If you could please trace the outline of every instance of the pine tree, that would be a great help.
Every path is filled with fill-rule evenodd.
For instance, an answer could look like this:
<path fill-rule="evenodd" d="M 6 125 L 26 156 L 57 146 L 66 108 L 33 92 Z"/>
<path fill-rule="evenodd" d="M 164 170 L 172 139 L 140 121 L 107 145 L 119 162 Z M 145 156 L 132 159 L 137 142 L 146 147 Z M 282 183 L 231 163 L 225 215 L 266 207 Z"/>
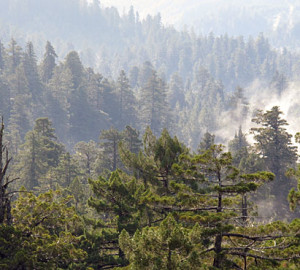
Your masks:
<path fill-rule="evenodd" d="M 9 193 L 10 184 L 17 179 L 10 180 L 8 174 L 7 174 L 9 167 L 10 163 L 12 159 L 13 158 L 9 157 L 7 146 L 5 146 L 4 141 L 4 125 L 3 118 L 1 119 L 0 138 L 0 226 L 4 224 L 9 225 L 13 224 L 12 223 L 11 208 L 11 196 Z"/>
<path fill-rule="evenodd" d="M 288 168 L 294 168 L 297 158 L 296 147 L 292 145 L 291 139 L 292 137 L 286 130 L 285 126 L 288 125 L 287 121 L 281 118 L 282 113 L 279 108 L 280 107 L 275 106 L 270 110 L 269 110 L 264 113 L 262 111 L 258 111 L 256 116 L 252 121 L 261 126 L 257 128 L 252 128 L 251 131 L 254 135 L 255 143 L 257 154 L 261 156 L 267 169 L 275 174 L 276 178 L 270 187 L 270 195 L 276 196 L 276 200 L 274 202 L 275 206 L 274 211 L 281 215 L 288 215 L 287 207 L 288 208 L 286 199 L 289 191 L 292 187 L 291 182 L 285 175 Z"/>
<path fill-rule="evenodd" d="M 84 69 L 79 56 L 77 52 L 76 51 L 72 51 L 66 56 L 65 61 L 65 65 L 71 72 L 72 76 L 72 80 L 74 84 L 74 88 L 77 89 L 83 81 L 84 79 Z"/>
<path fill-rule="evenodd" d="M 244 93 L 244 89 L 238 86 L 232 95 L 229 100 L 229 107 L 232 112 L 230 115 L 231 118 L 236 120 L 238 124 L 241 124 L 247 117 L 249 109 L 248 107 L 249 105 L 247 100 L 245 97 Z"/>
<path fill-rule="evenodd" d="M 270 88 L 275 90 L 279 96 L 286 90 L 288 86 L 288 82 L 286 77 L 285 75 L 280 73 L 277 70 L 273 77 L 270 83 Z"/>
<path fill-rule="evenodd" d="M 288 200 L 290 205 L 290 209 L 293 211 L 299 207 L 300 205 L 300 166 L 298 163 L 297 169 L 289 169 L 287 172 L 287 176 L 290 177 L 294 178 L 296 179 L 298 183 L 297 186 L 297 190 L 296 188 L 292 188 L 289 193 L 288 196 Z"/>
<path fill-rule="evenodd" d="M 124 231 L 120 234 L 119 243 L 132 269 L 159 267 L 165 269 L 180 269 L 181 263 L 187 263 L 183 267 L 199 269 L 199 265 L 219 269 L 246 269 L 254 264 L 267 268 L 274 262 L 298 257 L 295 252 L 299 241 L 291 235 L 299 229 L 299 221 L 289 225 L 279 222 L 265 226 L 247 226 L 248 214 L 248 206 L 240 203 L 240 199 L 245 195 L 256 191 L 259 186 L 268 181 L 274 179 L 274 174 L 266 172 L 258 172 L 251 174 L 242 174 L 232 166 L 232 158 L 230 153 L 223 152 L 223 147 L 219 145 L 214 145 L 204 153 L 195 156 L 185 152 L 174 159 L 168 158 L 168 154 L 173 152 L 164 142 L 165 135 L 158 141 L 148 133 L 145 142 L 145 154 L 152 155 L 142 159 L 141 153 L 136 160 L 132 155 L 132 163 L 142 172 L 140 177 L 150 176 L 144 185 L 146 189 L 140 198 L 148 212 L 148 216 L 152 218 L 147 228 L 137 230 L 133 237 Z M 172 172 L 168 176 L 168 190 L 157 188 L 159 181 L 151 181 L 157 176 L 156 180 L 163 179 L 163 173 L 167 167 L 171 164 Z M 285 250 L 286 254 L 280 254 L 282 248 L 275 246 L 269 247 L 270 240 L 289 243 Z M 152 221 L 165 220 L 158 226 L 152 226 Z M 143 160 L 140 164 L 137 159 Z M 187 264 L 191 259 L 191 265 Z M 167 213 L 172 213 L 172 217 Z M 193 237 L 189 237 L 191 233 Z"/>
<path fill-rule="evenodd" d="M 5 49 L 0 39 L 0 76 L 3 72 L 5 67 L 5 61 L 6 57 L 5 53 Z"/>
<path fill-rule="evenodd" d="M 7 54 L 8 59 L 7 60 L 8 69 L 10 73 L 10 74 L 14 73 L 17 67 L 21 62 L 22 56 L 22 49 L 13 38 L 12 38 L 8 48 Z"/>
<path fill-rule="evenodd" d="M 77 143 L 74 147 L 75 151 L 76 151 L 74 156 L 75 160 L 79 163 L 79 165 L 86 174 L 89 177 L 94 174 L 94 168 L 96 159 L 99 154 L 99 150 L 97 146 L 97 143 L 93 141 L 85 142 L 82 141 Z"/>
<path fill-rule="evenodd" d="M 34 100 L 39 99 L 41 98 L 42 92 L 41 94 L 42 88 L 42 87 L 38 72 L 37 65 L 36 55 L 35 54 L 32 42 L 28 42 L 26 46 L 23 62 L 24 73 L 26 77 L 28 83 L 28 87 L 31 94 L 32 93 Z"/>
<path fill-rule="evenodd" d="M 119 143 L 123 138 L 123 134 L 112 127 L 111 129 L 102 131 L 99 138 L 100 142 L 100 146 L 101 156 L 99 160 L 97 161 L 98 163 L 97 168 L 98 166 L 98 173 L 100 173 L 101 169 L 107 169 L 110 171 L 115 171 L 116 169 L 121 167 L 121 163 L 118 151 L 118 147 Z"/>
<path fill-rule="evenodd" d="M 119 124 L 119 128 L 123 129 L 125 125 L 128 125 L 135 126 L 136 122 L 137 122 L 136 115 L 137 115 L 136 108 L 136 100 L 129 84 L 129 81 L 125 74 L 124 70 L 122 70 L 118 78 L 117 87 L 117 94 L 119 101 L 119 107 L 118 105 L 119 115 L 118 120 Z"/>
<path fill-rule="evenodd" d="M 55 60 L 57 57 L 57 55 L 52 45 L 48 40 L 47 42 L 45 52 L 43 60 L 41 64 L 41 75 L 42 81 L 47 84 L 52 77 L 54 72 L 54 69 L 56 65 Z"/>
<path fill-rule="evenodd" d="M 138 86 L 144 88 L 152 75 L 154 71 L 153 66 L 150 61 L 147 61 L 143 63 L 143 67 L 142 68 L 138 73 Z"/>
<path fill-rule="evenodd" d="M 122 232 L 119 239 L 120 245 L 130 263 L 130 269 L 136 270 L 141 269 L 149 270 L 154 269 L 163 269 L 170 270 L 189 269 L 193 270 L 200 269 L 205 269 L 209 266 L 201 260 L 201 246 L 202 248 L 201 238 L 202 230 L 199 225 L 195 225 L 191 230 L 176 221 L 174 217 L 170 214 L 167 218 L 162 221 L 159 226 L 147 227 L 137 231 L 132 238 L 124 229 Z"/>
<path fill-rule="evenodd" d="M 262 111 L 258 111 L 256 117 L 252 121 L 257 124 L 263 127 L 253 128 L 252 127 L 251 131 L 254 135 L 254 139 L 256 140 L 256 148 L 258 152 L 263 158 L 268 169 L 274 173 L 279 178 L 284 176 L 285 172 L 288 167 L 293 167 L 297 158 L 296 153 L 296 147 L 292 145 L 291 138 L 293 137 L 286 130 L 284 126 L 288 125 L 287 121 L 281 118 L 282 113 L 278 106 L 274 106 L 271 110 L 269 110 L 264 113 Z"/>
<path fill-rule="evenodd" d="M 166 100 L 166 91 L 165 84 L 157 75 L 155 71 L 153 71 L 145 86 L 142 90 L 140 100 L 140 109 L 141 113 L 142 129 L 145 130 L 146 126 L 149 126 L 154 133 L 155 134 L 159 134 L 168 125 L 167 121 L 170 120 L 167 101 Z"/>
<path fill-rule="evenodd" d="M 179 106 L 179 108 L 183 108 L 183 107 L 185 104 L 185 96 L 183 83 L 182 78 L 178 75 L 180 74 L 174 73 L 176 74 L 172 75 L 168 92 L 168 99 L 171 107 L 173 110 L 176 106 L 177 103 Z"/>
<path fill-rule="evenodd" d="M 92 68 L 88 68 L 87 71 L 87 85 L 86 89 L 88 98 L 89 105 L 90 103 L 95 109 L 96 110 L 103 110 L 102 106 L 101 108 L 102 102 L 102 83 L 103 77 L 102 75 L 98 73 L 94 73 L 94 71 Z"/>
<path fill-rule="evenodd" d="M 9 119 L 10 115 L 11 107 L 11 93 L 9 85 L 7 81 L 3 75 L 1 74 L 1 70 L 0 73 L 0 115 L 2 115 L 5 119 Z"/>
<path fill-rule="evenodd" d="M 75 178 L 80 176 L 81 174 L 78 165 L 70 154 L 68 152 L 61 155 L 60 154 L 59 160 L 57 166 L 51 168 L 48 172 L 46 178 L 49 178 L 49 182 L 51 182 L 50 188 L 54 189 L 54 185 L 53 184 L 55 183 L 64 188 L 69 187 Z"/>
<path fill-rule="evenodd" d="M 73 207 L 69 206 L 73 199 L 71 196 L 62 197 L 60 191 L 49 191 L 36 196 L 34 194 L 23 189 L 18 199 L 12 212 L 14 219 L 14 226 L 15 232 L 11 230 L 12 238 L 19 237 L 18 245 L 14 247 L 14 251 L 10 259 L 10 267 L 5 269 L 15 269 L 19 268 L 28 269 L 45 269 L 66 268 L 71 265 L 75 267 L 78 263 L 82 263 L 87 254 L 83 250 L 78 247 L 79 243 L 78 235 L 82 227 L 82 222 L 76 213 Z M 11 242 L 6 242 L 7 249 L 10 246 Z M 19 236 L 16 232 L 20 232 Z"/>
<path fill-rule="evenodd" d="M 21 179 L 21 182 L 27 189 L 32 190 L 39 187 L 41 183 L 43 183 L 47 177 L 46 175 L 50 168 L 54 168 L 58 166 L 60 156 L 64 150 L 63 146 L 57 142 L 56 137 L 54 133 L 54 129 L 51 122 L 48 118 L 40 118 L 35 121 L 34 129 L 26 133 L 25 142 L 20 148 L 21 148 L 17 157 L 14 167 L 15 174 L 19 175 Z"/>
<path fill-rule="evenodd" d="M 93 222 L 96 226 L 100 226 L 102 229 L 97 232 L 91 233 L 86 235 L 86 245 L 88 246 L 89 256 L 98 258 L 93 260 L 93 267 L 100 269 L 105 266 L 110 268 L 118 266 L 125 266 L 127 263 L 123 251 L 119 248 L 118 238 L 123 229 L 127 230 L 131 235 L 144 223 L 148 221 L 144 218 L 143 204 L 138 202 L 144 188 L 135 179 L 125 175 L 119 171 L 111 172 L 109 179 L 106 179 L 102 177 L 95 181 L 89 180 L 94 196 L 89 199 L 88 204 L 95 209 L 102 219 L 104 221 Z"/>
<path fill-rule="evenodd" d="M 234 139 L 230 141 L 229 140 L 228 146 L 229 152 L 231 152 L 233 156 L 233 162 L 234 166 L 239 167 L 240 163 L 242 159 L 247 157 L 248 155 L 248 149 L 249 145 L 246 138 L 245 134 L 242 131 L 242 127 L 240 126 L 237 134 L 235 134 Z"/>
<path fill-rule="evenodd" d="M 138 154 L 141 149 L 142 145 L 142 142 L 140 138 L 139 137 L 139 131 L 127 125 L 123 132 L 124 140 L 125 147 L 132 153 Z"/>
<path fill-rule="evenodd" d="M 208 150 L 211 146 L 215 144 L 215 135 L 212 134 L 208 132 L 206 132 L 203 136 L 202 140 L 199 145 L 198 148 L 198 153 L 204 152 Z"/>
<path fill-rule="evenodd" d="M 84 87 L 81 87 L 75 91 L 72 91 L 68 96 L 69 106 L 68 110 L 69 118 L 69 132 L 71 140 L 74 144 L 79 141 L 85 141 L 91 139 L 96 140 L 100 130 L 108 127 L 107 120 L 107 116 L 104 115 L 93 109 L 88 102 L 87 94 Z"/>
<path fill-rule="evenodd" d="M 143 143 L 144 147 L 143 151 L 136 154 L 129 151 L 128 149 L 121 147 L 121 157 L 123 162 L 129 170 L 133 171 L 135 175 L 142 179 L 145 186 L 152 185 L 155 190 L 160 193 L 169 192 L 169 186 L 170 182 L 174 176 L 173 166 L 178 160 L 180 154 L 186 151 L 185 147 L 181 144 L 175 136 L 173 139 L 165 128 L 158 139 L 154 136 L 150 128 L 148 126 L 143 137 Z"/>

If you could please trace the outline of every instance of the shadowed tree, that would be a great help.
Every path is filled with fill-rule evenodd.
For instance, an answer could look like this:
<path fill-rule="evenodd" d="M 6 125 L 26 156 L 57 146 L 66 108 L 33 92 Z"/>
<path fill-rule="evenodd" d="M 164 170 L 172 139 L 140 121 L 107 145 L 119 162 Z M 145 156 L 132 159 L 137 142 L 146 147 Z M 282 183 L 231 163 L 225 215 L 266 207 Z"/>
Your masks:
<path fill-rule="evenodd" d="M 56 65 L 55 60 L 57 57 L 57 55 L 53 47 L 49 41 L 47 41 L 45 52 L 42 63 L 41 64 L 41 78 L 44 83 L 48 83 L 51 78 L 52 78 L 54 71 L 54 69 Z"/>

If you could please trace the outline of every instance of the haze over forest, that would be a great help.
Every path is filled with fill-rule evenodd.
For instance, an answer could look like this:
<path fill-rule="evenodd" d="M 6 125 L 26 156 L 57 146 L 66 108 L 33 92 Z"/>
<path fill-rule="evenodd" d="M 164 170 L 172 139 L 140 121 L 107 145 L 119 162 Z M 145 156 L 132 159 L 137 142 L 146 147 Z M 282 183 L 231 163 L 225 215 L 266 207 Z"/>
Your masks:
<path fill-rule="evenodd" d="M 188 0 L 137 1 L 57 0 L 0 0 L 0 114 L 3 118 L 0 128 L 0 269 L 167 269 L 300 269 L 300 236 L 300 170 L 299 159 L 300 127 L 300 2 L 295 0 L 284 1 Z"/>

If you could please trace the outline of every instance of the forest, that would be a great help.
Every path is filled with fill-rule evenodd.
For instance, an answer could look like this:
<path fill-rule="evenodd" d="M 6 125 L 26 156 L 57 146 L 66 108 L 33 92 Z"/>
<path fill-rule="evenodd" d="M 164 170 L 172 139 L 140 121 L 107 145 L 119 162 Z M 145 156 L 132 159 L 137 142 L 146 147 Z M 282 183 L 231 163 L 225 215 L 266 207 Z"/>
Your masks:
<path fill-rule="evenodd" d="M 79 27 L 94 22 L 94 28 L 78 28 L 78 32 L 66 33 L 64 27 L 57 29 L 57 37 L 66 36 L 58 53 L 54 45 L 56 32 L 54 23 L 40 15 L 34 0 L 23 2 L 22 8 L 10 4 L 5 20 L 18 11 L 17 19 L 28 18 L 28 11 L 49 30 L 49 37 L 42 46 L 40 32 L 33 33 L 40 38 L 24 40 L 35 21 L 28 21 L 14 37 L 9 24 L 0 24 L 0 269 L 14 270 L 29 269 L 150 269 L 175 270 L 194 269 L 300 269 L 300 167 L 299 158 L 300 130 L 297 120 L 300 114 L 297 92 L 299 83 L 300 55 L 295 51 L 274 48 L 263 34 L 249 38 L 210 34 L 201 36 L 189 31 L 180 31 L 162 25 L 160 15 L 140 19 L 132 8 L 121 17 L 115 8 L 101 9 L 94 0 L 92 6 L 78 6 L 77 1 L 67 1 L 58 14 L 71 7 L 74 12 L 65 20 Z M 88 50 L 66 49 L 68 38 Z M 54 8 L 46 1 L 40 4 L 51 14 Z M 5 1 L 0 1 L 0 15 L 6 5 Z"/>

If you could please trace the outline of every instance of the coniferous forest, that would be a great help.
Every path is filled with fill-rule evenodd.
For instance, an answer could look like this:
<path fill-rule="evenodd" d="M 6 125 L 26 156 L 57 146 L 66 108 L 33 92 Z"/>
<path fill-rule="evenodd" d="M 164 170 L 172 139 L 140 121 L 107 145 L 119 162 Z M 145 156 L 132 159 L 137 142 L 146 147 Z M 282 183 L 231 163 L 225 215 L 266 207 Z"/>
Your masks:
<path fill-rule="evenodd" d="M 297 50 L 273 46 L 263 33 L 256 36 L 202 35 L 188 29 L 181 31 L 161 23 L 161 15 L 142 17 L 132 8 L 121 16 L 116 8 L 104 8 L 96 1 L 40 1 L 0 1 L 0 265 L 0 269 L 14 270 L 41 269 L 134 269 L 138 270 L 231 269 L 300 269 L 300 168 L 298 147 L 300 143 L 300 100 L 296 99 L 300 78 L 300 55 Z"/>

